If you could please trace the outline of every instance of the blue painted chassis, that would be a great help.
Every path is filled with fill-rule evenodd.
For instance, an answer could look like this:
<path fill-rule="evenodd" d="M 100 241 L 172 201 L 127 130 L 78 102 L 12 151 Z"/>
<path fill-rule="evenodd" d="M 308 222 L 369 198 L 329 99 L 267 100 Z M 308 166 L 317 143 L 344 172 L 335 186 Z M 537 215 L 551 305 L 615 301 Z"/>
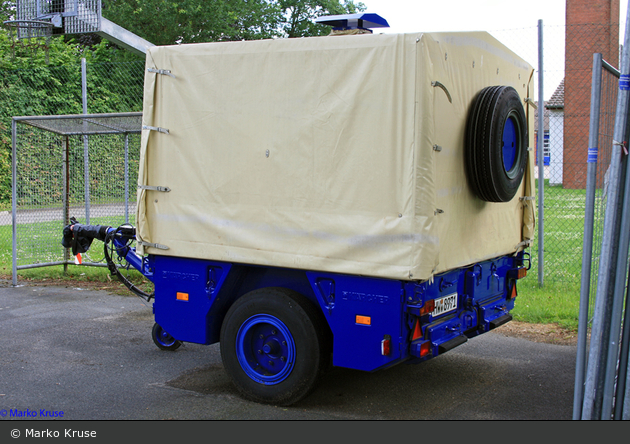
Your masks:
<path fill-rule="evenodd" d="M 251 291 L 268 287 L 283 287 L 299 292 L 320 307 L 333 335 L 333 365 L 372 372 L 404 361 L 420 362 L 439 355 L 475 336 L 486 332 L 512 319 L 509 312 L 513 310 L 517 269 L 524 267 L 524 252 L 514 256 L 505 256 L 441 274 L 426 282 L 405 281 L 292 269 L 278 268 L 155 255 L 141 258 L 119 241 L 118 253 L 155 284 L 154 316 L 157 323 L 177 340 L 207 345 L 219 342 L 221 325 L 228 309 L 235 300 Z M 435 317 L 421 310 L 429 301 L 457 293 L 457 309 Z M 386 338 L 391 338 L 390 354 L 383 355 L 380 343 Z M 357 316 L 370 317 L 370 325 L 357 323 Z"/>

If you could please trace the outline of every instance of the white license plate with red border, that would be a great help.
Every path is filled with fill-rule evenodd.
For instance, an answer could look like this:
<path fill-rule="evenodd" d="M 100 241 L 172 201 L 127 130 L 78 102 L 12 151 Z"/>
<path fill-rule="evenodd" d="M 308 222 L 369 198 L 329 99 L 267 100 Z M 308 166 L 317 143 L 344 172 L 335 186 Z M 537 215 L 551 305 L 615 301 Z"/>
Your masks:
<path fill-rule="evenodd" d="M 435 317 L 451 311 L 455 311 L 457 308 L 457 292 L 452 294 L 448 295 L 435 299 L 435 305 L 434 309 L 432 313 L 432 317 Z"/>

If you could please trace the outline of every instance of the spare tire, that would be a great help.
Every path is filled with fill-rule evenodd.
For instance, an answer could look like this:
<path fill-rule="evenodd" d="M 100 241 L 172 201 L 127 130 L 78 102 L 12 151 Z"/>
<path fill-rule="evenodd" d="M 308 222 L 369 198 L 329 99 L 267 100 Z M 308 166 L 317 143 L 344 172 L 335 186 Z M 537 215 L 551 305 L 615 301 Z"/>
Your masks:
<path fill-rule="evenodd" d="M 527 159 L 527 123 L 524 109 L 517 91 L 510 86 L 492 86 L 482 89 L 475 98 L 468 115 L 465 138 L 465 165 L 468 181 L 473 191 L 480 199 L 490 202 L 508 202 L 515 196 L 524 175 Z"/>

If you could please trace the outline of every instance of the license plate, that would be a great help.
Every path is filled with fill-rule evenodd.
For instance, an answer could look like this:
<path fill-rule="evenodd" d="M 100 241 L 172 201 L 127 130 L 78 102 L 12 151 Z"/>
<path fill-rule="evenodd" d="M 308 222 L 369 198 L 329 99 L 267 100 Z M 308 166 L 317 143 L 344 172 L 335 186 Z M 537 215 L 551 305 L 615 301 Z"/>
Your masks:
<path fill-rule="evenodd" d="M 440 298 L 435 299 L 435 306 L 431 316 L 435 317 L 448 312 L 453 311 L 457 309 L 457 293 L 455 293 L 450 295 L 444 296 Z"/>

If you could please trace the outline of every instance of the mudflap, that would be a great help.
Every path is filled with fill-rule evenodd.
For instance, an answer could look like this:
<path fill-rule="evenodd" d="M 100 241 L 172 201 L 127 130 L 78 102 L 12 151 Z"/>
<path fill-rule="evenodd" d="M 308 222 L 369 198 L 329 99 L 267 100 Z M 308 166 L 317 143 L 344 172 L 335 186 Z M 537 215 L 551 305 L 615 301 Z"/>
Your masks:
<path fill-rule="evenodd" d="M 513 319 L 513 318 L 511 314 L 506 314 L 494 320 L 489 322 L 490 329 L 493 329 L 505 324 Z"/>
<path fill-rule="evenodd" d="M 468 338 L 464 335 L 460 335 L 446 342 L 441 344 L 438 346 L 438 350 L 440 354 L 444 353 L 466 342 L 467 342 Z"/>

